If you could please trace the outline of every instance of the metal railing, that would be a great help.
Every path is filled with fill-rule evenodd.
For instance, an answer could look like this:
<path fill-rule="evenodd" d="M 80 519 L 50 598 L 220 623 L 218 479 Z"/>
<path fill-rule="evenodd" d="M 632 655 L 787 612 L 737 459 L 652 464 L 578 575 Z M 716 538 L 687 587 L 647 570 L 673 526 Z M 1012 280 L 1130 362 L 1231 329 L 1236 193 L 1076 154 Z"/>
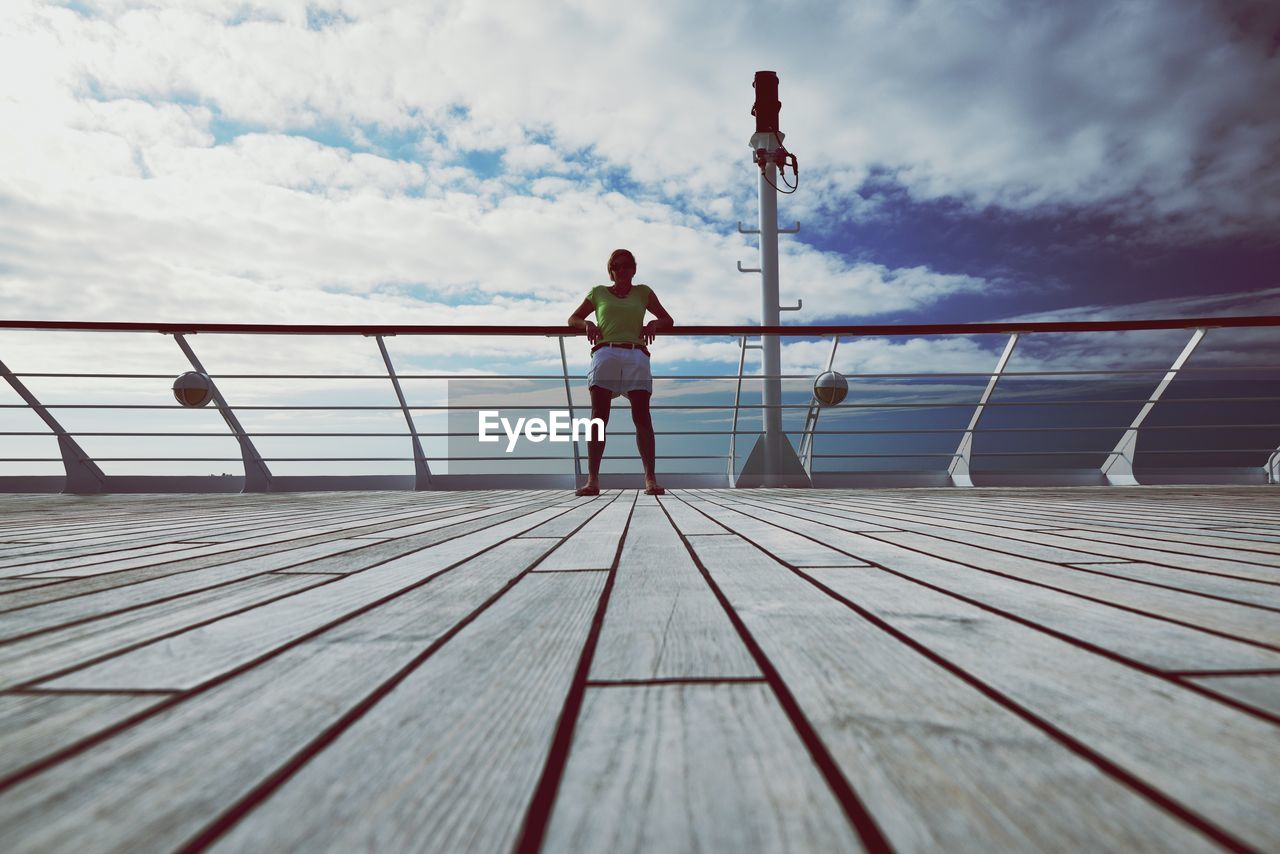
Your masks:
<path fill-rule="evenodd" d="M 90 456 L 76 437 L 205 437 L 218 434 L 198 431 L 68 431 L 54 410 L 94 409 L 119 410 L 173 409 L 174 405 L 114 403 L 41 403 L 23 380 L 39 378 L 118 379 L 173 379 L 169 374 L 83 372 L 13 372 L 0 360 L 0 373 L 24 402 L 0 405 L 0 409 L 31 409 L 48 430 L 0 430 L 0 436 L 55 436 L 60 457 L 15 457 L 0 453 L 0 462 L 61 462 L 65 473 L 60 487 L 66 492 L 241 490 L 259 492 L 297 489 L 370 488 L 440 489 L 527 484 L 533 486 L 571 483 L 582 475 L 581 448 L 572 442 L 572 471 L 547 476 L 455 475 L 432 472 L 432 462 L 559 459 L 537 455 L 427 456 L 422 439 L 474 435 L 454 430 L 420 431 L 413 414 L 476 408 L 409 404 L 401 380 L 506 379 L 562 381 L 571 418 L 576 405 L 564 340 L 582 334 L 564 327 L 496 326 L 201 324 L 32 321 L 0 321 L 0 329 L 160 334 L 172 336 L 193 369 L 212 378 L 213 403 L 240 450 L 240 457 Z M 698 485 L 735 485 L 739 435 L 759 435 L 759 429 L 739 429 L 741 410 L 762 410 L 761 403 L 742 403 L 742 383 L 762 376 L 745 374 L 747 350 L 757 346 L 750 339 L 762 335 L 832 340 L 826 369 L 831 370 L 841 340 L 911 336 L 1009 336 L 990 373 L 958 372 L 856 374 L 853 383 L 883 380 L 895 382 L 985 380 L 978 400 L 852 400 L 833 409 L 820 408 L 815 401 L 776 404 L 777 409 L 804 413 L 803 428 L 786 432 L 798 436 L 799 459 L 814 486 L 850 481 L 893 481 L 973 487 L 974 459 L 1031 457 L 1104 458 L 1100 466 L 1077 471 L 1073 481 L 1136 485 L 1134 465 L 1140 436 L 1167 430 L 1280 429 L 1280 424 L 1145 424 L 1177 376 L 1197 372 L 1209 376 L 1263 370 L 1270 366 L 1186 366 L 1209 329 L 1280 328 L 1280 316 L 1132 321 L 772 327 L 730 326 L 680 326 L 664 335 L 735 338 L 740 348 L 737 375 L 683 374 L 654 377 L 660 380 L 735 380 L 733 403 L 652 403 L 655 411 L 726 412 L 731 420 L 728 430 L 656 430 L 658 436 L 722 436 L 728 441 L 726 454 L 660 454 L 659 460 L 721 460 L 725 472 L 696 472 L 682 479 Z M 358 336 L 374 338 L 386 374 L 220 374 L 207 371 L 186 336 L 196 334 Z M 560 374 L 398 374 L 385 342 L 387 336 L 457 336 L 532 336 L 558 339 Z M 1192 334 L 1169 368 L 1010 371 L 1007 367 L 1021 339 L 1047 333 L 1131 332 L 1147 330 L 1187 330 Z M 394 406 L 354 404 L 232 405 L 216 383 L 231 380 L 355 379 L 389 381 L 397 398 Z M 407 431 L 247 431 L 235 413 L 253 411 L 400 411 Z M 994 399 L 999 383 L 1015 377 L 1095 380 L 1118 376 L 1159 378 L 1149 392 L 1137 397 L 1052 400 Z M 409 456 L 263 456 L 254 440 L 271 437 L 408 438 Z M 981 424 L 991 411 L 1063 406 L 1078 407 L 1124 406 L 1139 409 L 1123 423 L 1111 425 L 1066 425 L 994 426 Z M 1120 433 L 1111 450 L 975 450 L 976 437 L 1067 431 Z M 967 415 L 964 428 L 904 425 L 817 430 L 822 412 L 858 413 L 963 409 Z M 957 438 L 951 450 L 817 453 L 817 437 L 949 435 Z M 283 476 L 272 472 L 273 462 L 413 462 L 413 476 Z M 98 463 L 142 462 L 240 462 L 242 477 L 107 475 Z M 1272 441 L 1265 447 L 1142 449 L 1142 455 L 1258 455 L 1257 476 L 1273 483 L 1280 479 L 1280 449 Z M 908 471 L 814 470 L 818 460 L 946 460 L 946 469 Z M 1280 395 L 1181 397 L 1176 404 L 1275 403 Z M 0 476 L 0 491 L 22 491 L 41 478 Z M 1030 470 L 1013 479 L 1033 483 L 1046 472 Z M 501 410 L 545 410 L 545 406 L 503 406 Z M 609 459 L 632 458 L 612 444 Z M 808 375 L 788 374 L 779 379 L 809 379 Z M 997 473 L 989 471 L 978 479 L 991 482 Z M 633 435 L 626 431 L 610 431 L 611 436 Z"/>

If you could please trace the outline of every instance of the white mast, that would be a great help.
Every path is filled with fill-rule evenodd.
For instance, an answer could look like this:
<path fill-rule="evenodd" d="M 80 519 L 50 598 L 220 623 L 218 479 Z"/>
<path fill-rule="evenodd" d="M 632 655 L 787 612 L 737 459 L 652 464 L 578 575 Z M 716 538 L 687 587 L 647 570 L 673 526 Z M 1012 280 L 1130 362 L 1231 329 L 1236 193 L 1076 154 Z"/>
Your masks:
<path fill-rule="evenodd" d="M 800 306 L 782 308 L 779 304 L 779 282 L 777 204 L 779 167 L 796 160 L 783 147 L 784 134 L 779 130 L 778 76 L 772 71 L 757 71 L 754 78 L 755 100 L 752 112 L 756 119 L 756 130 L 750 141 L 754 160 L 760 170 L 758 185 L 758 224 L 762 306 L 761 325 L 779 326 L 781 310 L 794 310 Z M 808 479 L 782 430 L 780 343 L 778 335 L 761 335 L 763 365 L 763 435 L 749 458 L 740 482 L 769 486 L 795 483 L 797 470 L 806 483 Z"/>

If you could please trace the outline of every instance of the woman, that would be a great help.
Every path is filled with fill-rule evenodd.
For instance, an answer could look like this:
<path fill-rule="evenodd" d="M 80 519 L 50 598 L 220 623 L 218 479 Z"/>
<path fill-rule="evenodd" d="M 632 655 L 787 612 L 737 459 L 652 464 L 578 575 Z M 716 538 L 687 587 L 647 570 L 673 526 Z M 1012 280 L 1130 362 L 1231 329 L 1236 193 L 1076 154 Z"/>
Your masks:
<path fill-rule="evenodd" d="M 638 449 L 644 469 L 646 495 L 661 495 L 666 491 L 657 483 L 655 473 L 655 441 L 650 409 L 652 381 L 646 344 L 652 343 L 659 330 L 673 328 L 674 322 L 647 285 L 632 283 L 637 267 L 634 255 L 627 249 L 617 249 L 610 255 L 607 267 L 612 286 L 594 286 L 568 322 L 571 327 L 584 330 L 592 347 L 592 361 L 588 379 L 593 418 L 599 418 L 607 425 L 613 396 L 626 395 L 630 402 Z M 599 495 L 599 472 L 606 438 L 594 439 L 595 431 L 589 431 L 588 449 L 589 471 L 587 483 L 575 492 L 580 496 Z M 644 324 L 645 311 L 651 312 L 657 319 Z M 585 319 L 594 312 L 597 322 Z"/>

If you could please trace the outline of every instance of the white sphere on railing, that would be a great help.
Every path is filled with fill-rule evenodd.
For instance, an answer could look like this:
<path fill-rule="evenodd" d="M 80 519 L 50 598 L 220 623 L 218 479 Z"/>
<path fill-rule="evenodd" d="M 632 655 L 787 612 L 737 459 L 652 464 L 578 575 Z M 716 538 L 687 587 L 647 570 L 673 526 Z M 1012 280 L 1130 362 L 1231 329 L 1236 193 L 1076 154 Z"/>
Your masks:
<path fill-rule="evenodd" d="M 173 388 L 174 397 L 183 407 L 202 407 L 208 404 L 213 397 L 211 379 L 206 375 L 196 371 L 191 371 L 183 374 L 174 381 Z"/>
<path fill-rule="evenodd" d="M 848 382 L 842 374 L 834 371 L 826 371 L 815 378 L 813 385 L 813 397 L 822 406 L 836 406 L 844 400 L 848 391 Z"/>

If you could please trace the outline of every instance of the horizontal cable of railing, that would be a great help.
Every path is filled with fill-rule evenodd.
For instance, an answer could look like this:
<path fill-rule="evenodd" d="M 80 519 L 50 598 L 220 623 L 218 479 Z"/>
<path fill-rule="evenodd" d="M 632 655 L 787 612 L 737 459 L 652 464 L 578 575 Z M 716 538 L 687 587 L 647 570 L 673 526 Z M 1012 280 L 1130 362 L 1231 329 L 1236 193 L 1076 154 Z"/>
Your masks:
<path fill-rule="evenodd" d="M 986 407 L 1005 407 L 1103 405 L 1158 403 L 1165 404 L 1253 402 L 1280 402 L 1280 396 L 1237 396 L 1200 398 L 1126 398 L 1090 400 L 1020 401 L 987 401 Z M 489 410 L 490 406 L 430 405 L 394 406 L 372 405 L 291 405 L 287 406 L 237 405 L 236 411 L 402 411 L 406 408 L 412 411 L 437 411 L 448 412 Z M 973 407 L 973 401 L 933 402 L 840 403 L 840 409 L 939 408 Z M 47 409 L 173 410 L 172 404 L 44 404 Z M 650 410 L 681 410 L 730 411 L 736 407 L 729 405 L 698 404 L 650 404 Z M 738 408 L 809 410 L 810 404 L 751 404 L 741 404 Z M 547 411 L 549 406 L 525 405 L 501 405 L 502 411 Z M 0 404 L 0 409 L 27 409 L 26 404 Z"/>
<path fill-rule="evenodd" d="M 1064 450 L 1045 449 L 1040 450 L 971 452 L 971 458 L 998 457 L 1082 456 L 1115 455 L 1122 452 L 1104 449 Z M 567 456 L 513 455 L 477 456 L 426 456 L 427 461 L 457 463 L 495 461 L 526 461 L 563 462 L 572 458 Z M 959 452 L 906 452 L 885 451 L 865 454 L 813 454 L 813 459 L 938 458 L 950 458 L 959 456 Z M 394 457 L 263 457 L 263 462 L 414 462 L 414 457 L 398 456 Z M 242 462 L 241 457 L 95 457 L 97 462 Z M 1164 455 L 1270 453 L 1272 448 L 1186 449 L 1143 450 L 1141 454 Z M 678 455 L 656 454 L 656 460 L 688 460 L 707 459 L 724 460 L 724 454 Z M 10 463 L 61 462 L 61 457 L 0 458 L 0 462 Z M 637 454 L 604 454 L 604 460 L 640 460 Z"/>
<path fill-rule="evenodd" d="M 897 435 L 908 434 L 1007 433 L 1062 432 L 1065 428 L 1074 431 L 1096 431 L 1113 432 L 1124 430 L 1124 426 L 1111 426 L 994 427 L 908 428 L 848 430 L 816 430 L 806 431 L 816 436 L 831 435 Z M 246 435 L 256 438 L 410 438 L 413 434 L 423 438 L 476 437 L 475 431 L 419 431 L 415 434 L 404 432 L 266 432 L 246 431 Z M 76 436 L 117 437 L 177 437 L 230 439 L 234 437 L 224 432 L 142 432 L 117 431 L 77 431 Z M 1280 429 L 1280 424 L 1230 424 L 1204 423 L 1185 425 L 1144 425 L 1143 431 L 1225 429 Z M 759 435 L 760 429 L 737 430 L 654 430 L 655 436 L 698 436 Z M 0 436 L 36 436 L 53 437 L 53 433 L 47 431 L 0 431 Z M 609 430 L 609 436 L 635 436 L 633 431 Z M 804 434 L 803 428 L 783 429 L 788 434 Z"/>

